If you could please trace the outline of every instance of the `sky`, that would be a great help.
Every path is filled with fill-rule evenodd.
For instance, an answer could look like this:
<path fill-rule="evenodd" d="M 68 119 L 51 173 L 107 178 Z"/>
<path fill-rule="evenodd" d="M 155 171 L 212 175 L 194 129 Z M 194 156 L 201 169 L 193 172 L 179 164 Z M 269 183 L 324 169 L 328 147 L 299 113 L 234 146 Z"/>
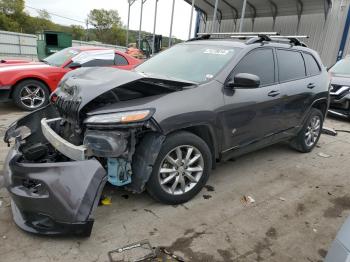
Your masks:
<path fill-rule="evenodd" d="M 25 0 L 26 9 L 32 16 L 36 16 L 37 12 L 29 7 L 44 9 L 51 13 L 63 16 L 81 21 L 85 21 L 88 13 L 93 9 L 98 9 L 102 8 L 107 9 L 114 9 L 118 11 L 124 25 L 127 25 L 128 7 L 128 0 Z M 189 27 L 191 10 L 191 6 L 183 0 L 175 0 L 175 6 L 173 28 L 173 36 L 184 40 L 188 38 Z M 156 29 L 156 34 L 161 34 L 164 36 L 169 36 L 171 16 L 172 0 L 158 0 L 157 22 Z M 146 0 L 143 9 L 143 13 L 142 30 L 150 32 L 153 32 L 153 24 L 155 4 L 155 0 Z M 141 0 L 136 0 L 131 7 L 130 16 L 130 29 L 137 30 L 139 29 L 141 3 Z M 51 18 L 53 22 L 65 25 L 78 24 L 78 23 L 51 15 Z M 192 27 L 192 33 L 193 33 L 196 17 L 196 12 L 194 11 Z M 85 27 L 82 23 L 81 25 Z"/>

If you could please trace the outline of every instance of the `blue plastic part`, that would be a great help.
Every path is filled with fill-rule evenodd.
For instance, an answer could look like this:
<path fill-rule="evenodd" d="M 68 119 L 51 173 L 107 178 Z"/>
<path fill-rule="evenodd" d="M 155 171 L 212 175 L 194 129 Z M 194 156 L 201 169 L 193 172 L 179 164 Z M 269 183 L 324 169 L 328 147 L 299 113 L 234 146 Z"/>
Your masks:
<path fill-rule="evenodd" d="M 123 159 L 119 158 L 108 158 L 107 162 L 108 172 L 108 182 L 116 186 L 123 186 L 128 184 L 131 183 L 131 168 L 130 163 L 129 163 Z"/>

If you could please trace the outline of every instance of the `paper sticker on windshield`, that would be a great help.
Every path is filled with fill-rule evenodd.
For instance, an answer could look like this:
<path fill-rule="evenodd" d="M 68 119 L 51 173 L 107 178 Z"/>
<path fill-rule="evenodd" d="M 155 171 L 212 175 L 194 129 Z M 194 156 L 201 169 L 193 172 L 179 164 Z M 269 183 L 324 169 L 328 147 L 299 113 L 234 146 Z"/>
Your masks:
<path fill-rule="evenodd" d="M 206 54 L 221 55 L 226 55 L 231 51 L 233 50 L 217 49 L 207 49 L 203 52 Z"/>

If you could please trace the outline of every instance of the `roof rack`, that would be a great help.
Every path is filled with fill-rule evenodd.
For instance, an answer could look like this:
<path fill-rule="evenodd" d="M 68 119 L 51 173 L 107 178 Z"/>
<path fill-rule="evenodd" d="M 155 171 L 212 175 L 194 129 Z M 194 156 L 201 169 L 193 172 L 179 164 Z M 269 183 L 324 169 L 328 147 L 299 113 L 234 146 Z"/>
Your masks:
<path fill-rule="evenodd" d="M 231 38 L 235 38 L 243 40 L 247 40 L 245 44 L 250 44 L 262 42 L 267 41 L 284 42 L 288 42 L 290 44 L 297 46 L 302 46 L 306 47 L 306 44 L 298 40 L 298 39 L 303 38 L 309 38 L 309 36 L 305 35 L 289 35 L 285 36 L 281 35 L 277 32 L 214 32 L 210 33 L 197 33 L 198 37 L 187 40 L 187 41 L 204 40 L 212 38 L 212 36 L 227 36 Z"/>
<path fill-rule="evenodd" d="M 249 36 L 266 35 L 279 35 L 279 33 L 277 32 L 214 32 L 210 33 L 197 33 L 198 36 L 209 35 L 229 36 Z"/>
<path fill-rule="evenodd" d="M 300 39 L 297 38 L 308 38 L 310 37 L 306 35 L 302 35 L 296 36 L 297 35 L 292 36 L 292 35 L 285 36 L 279 35 L 273 36 L 269 36 L 262 34 L 258 34 L 258 36 L 254 36 L 248 40 L 247 39 L 246 44 L 250 44 L 257 43 L 265 41 L 272 41 L 283 42 L 287 42 L 293 45 L 298 46 L 302 46 L 306 47 L 306 44 L 298 40 Z"/>

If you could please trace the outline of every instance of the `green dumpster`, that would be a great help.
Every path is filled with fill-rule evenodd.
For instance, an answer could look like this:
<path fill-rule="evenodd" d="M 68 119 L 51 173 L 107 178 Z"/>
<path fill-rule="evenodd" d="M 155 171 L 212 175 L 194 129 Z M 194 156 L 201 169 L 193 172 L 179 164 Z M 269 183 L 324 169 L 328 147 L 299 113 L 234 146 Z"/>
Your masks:
<path fill-rule="evenodd" d="M 50 55 L 63 49 L 72 46 L 72 38 L 71 34 L 66 33 L 62 32 L 52 31 L 43 31 L 42 33 L 38 34 L 37 47 L 37 52 L 39 60 L 43 59 Z"/>

